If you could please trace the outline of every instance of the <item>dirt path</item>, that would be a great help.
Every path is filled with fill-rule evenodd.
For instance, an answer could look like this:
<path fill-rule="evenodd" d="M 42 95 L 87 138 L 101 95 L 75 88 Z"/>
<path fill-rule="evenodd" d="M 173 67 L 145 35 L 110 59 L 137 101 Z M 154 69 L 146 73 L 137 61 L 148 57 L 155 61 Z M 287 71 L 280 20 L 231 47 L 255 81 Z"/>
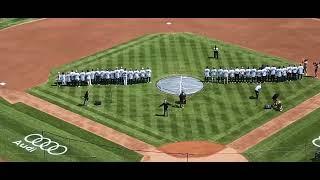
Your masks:
<path fill-rule="evenodd" d="M 318 94 L 313 97 L 305 101 L 297 106 L 269 121 L 263 125 L 255 129 L 238 139 L 228 145 L 227 146 L 232 148 L 236 150 L 240 153 L 242 153 L 260 142 L 276 133 L 282 129 L 295 122 L 320 107 L 320 94 Z"/>
<path fill-rule="evenodd" d="M 18 26 L 0 31 L 0 64 L 0 82 L 7 82 L 7 87 L 12 89 L 23 90 L 45 82 L 51 69 L 53 68 L 89 55 L 101 50 L 109 48 L 132 39 L 149 33 L 166 32 L 190 32 L 200 34 L 260 51 L 269 54 L 288 58 L 300 62 L 302 57 L 308 56 L 313 60 L 320 57 L 318 51 L 315 47 L 320 47 L 320 21 L 316 21 L 312 19 L 230 19 L 214 19 L 204 18 L 188 19 L 184 18 L 174 19 L 155 18 L 141 19 L 132 18 L 130 19 L 123 18 L 95 19 L 74 19 L 70 18 L 66 19 L 61 18 L 59 19 L 47 19 Z M 170 25 L 166 24 L 167 20 L 173 23 Z"/>

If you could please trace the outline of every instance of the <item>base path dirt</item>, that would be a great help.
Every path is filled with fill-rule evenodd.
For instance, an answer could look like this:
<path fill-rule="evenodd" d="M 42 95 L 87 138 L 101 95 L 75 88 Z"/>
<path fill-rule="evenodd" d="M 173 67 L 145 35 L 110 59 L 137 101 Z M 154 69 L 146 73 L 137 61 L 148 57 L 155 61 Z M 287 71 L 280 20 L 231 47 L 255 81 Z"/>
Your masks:
<path fill-rule="evenodd" d="M 247 134 L 236 140 L 228 145 L 227 146 L 232 148 L 236 150 L 240 153 L 241 153 L 247 150 L 260 142 L 276 133 L 282 129 L 295 122 L 320 107 L 320 94 L 318 94 L 313 97 L 305 101 L 297 106 L 269 121 L 263 125 L 253 130 Z"/>

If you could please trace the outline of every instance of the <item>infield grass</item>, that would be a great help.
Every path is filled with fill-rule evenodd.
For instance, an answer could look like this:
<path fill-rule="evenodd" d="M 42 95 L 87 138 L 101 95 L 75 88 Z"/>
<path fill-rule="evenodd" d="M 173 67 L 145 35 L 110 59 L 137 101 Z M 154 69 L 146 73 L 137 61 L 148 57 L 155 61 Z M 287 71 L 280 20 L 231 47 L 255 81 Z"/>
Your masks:
<path fill-rule="evenodd" d="M 139 161 L 142 157 L 142 156 L 134 152 L 81 129 L 40 111 L 21 103 L 19 103 L 12 105 L 0 98 L 0 158 L 6 161 L 28 161 L 26 162 L 35 161 L 58 161 L 60 162 L 65 161 L 69 162 L 76 161 Z M 39 148 L 33 152 L 29 152 L 12 143 L 17 141 L 22 140 L 22 143 L 27 144 L 32 147 L 32 144 L 24 142 L 24 137 L 34 133 L 41 134 L 45 137 L 55 141 L 62 145 L 66 146 L 68 150 L 64 155 L 51 155 L 43 151 Z"/>
<path fill-rule="evenodd" d="M 203 79 L 203 71 L 206 66 L 215 67 L 258 66 L 265 64 L 280 66 L 291 64 L 288 60 L 270 56 L 237 46 L 190 33 L 173 33 L 169 34 L 157 34 L 147 35 L 129 42 L 81 59 L 53 70 L 47 83 L 29 90 L 30 93 L 67 109 L 146 142 L 156 146 L 172 142 L 195 140 L 206 140 L 223 144 L 227 144 L 245 134 L 251 130 L 260 126 L 281 113 L 271 110 L 264 110 L 263 106 L 271 102 L 271 98 L 274 93 L 280 93 L 280 97 L 284 105 L 284 112 L 319 92 L 320 82 L 311 78 L 306 78 L 298 81 L 278 83 L 266 83 L 262 85 L 261 97 L 258 103 L 248 97 L 253 95 L 255 84 L 218 84 L 206 83 L 201 91 L 188 98 L 188 103 L 184 109 L 170 107 L 169 117 L 156 116 L 162 113 L 162 109 L 158 107 L 165 97 L 172 103 L 178 100 L 178 97 L 162 93 L 156 87 L 156 82 L 162 78 L 175 74 L 181 74 Z M 52 85 L 58 71 L 83 70 L 95 68 L 113 68 L 120 67 L 133 68 L 150 67 L 153 72 L 152 83 L 127 86 L 120 86 L 112 85 L 88 87 L 57 87 Z M 208 58 L 212 45 L 217 45 L 220 50 L 220 60 L 215 60 Z M 90 107 L 77 106 L 82 102 L 81 96 L 90 88 Z M 96 100 L 101 100 L 103 105 L 96 107 L 92 104 Z"/>

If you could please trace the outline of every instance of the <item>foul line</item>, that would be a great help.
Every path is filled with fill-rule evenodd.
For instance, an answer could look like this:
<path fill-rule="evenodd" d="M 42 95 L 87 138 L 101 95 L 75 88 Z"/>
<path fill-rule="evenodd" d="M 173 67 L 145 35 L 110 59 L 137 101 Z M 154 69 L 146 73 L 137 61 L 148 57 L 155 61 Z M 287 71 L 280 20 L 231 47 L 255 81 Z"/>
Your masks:
<path fill-rule="evenodd" d="M 11 26 L 1 29 L 0 30 L 1 31 L 2 31 L 12 28 L 26 24 L 32 23 L 38 21 L 44 20 L 48 18 L 40 18 L 42 19 L 37 19 L 29 21 L 23 23 L 19 23 L 15 25 Z"/>

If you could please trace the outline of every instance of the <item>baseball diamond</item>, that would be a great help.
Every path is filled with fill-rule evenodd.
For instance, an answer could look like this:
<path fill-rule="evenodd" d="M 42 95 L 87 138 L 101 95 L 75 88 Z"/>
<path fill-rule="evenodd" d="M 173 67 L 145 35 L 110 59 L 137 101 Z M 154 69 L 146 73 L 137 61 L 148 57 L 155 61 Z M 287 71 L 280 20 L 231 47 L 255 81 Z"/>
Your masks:
<path fill-rule="evenodd" d="M 2 66 L 0 68 L 0 135 L 0 161 L 133 161 L 150 162 L 167 161 L 182 162 L 201 161 L 258 162 L 300 161 L 307 162 L 318 161 L 319 148 L 313 144 L 320 135 L 317 118 L 320 106 L 320 82 L 313 72 L 313 64 L 319 63 L 319 55 L 315 47 L 319 46 L 320 34 L 320 22 L 313 19 L 172 19 L 103 19 L 66 19 L 0 18 L 0 50 Z M 181 92 L 186 94 L 186 100 L 182 107 Z"/>

